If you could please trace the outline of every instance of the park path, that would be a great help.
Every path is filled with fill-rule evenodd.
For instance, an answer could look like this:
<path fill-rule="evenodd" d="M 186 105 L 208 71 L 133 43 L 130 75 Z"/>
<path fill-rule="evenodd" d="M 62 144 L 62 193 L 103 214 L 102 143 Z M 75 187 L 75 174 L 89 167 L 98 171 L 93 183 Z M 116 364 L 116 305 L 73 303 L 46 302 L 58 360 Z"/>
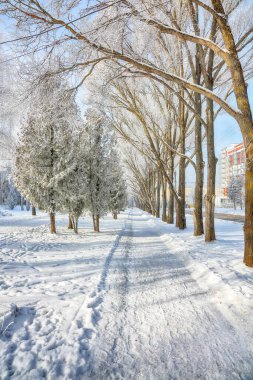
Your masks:
<path fill-rule="evenodd" d="M 202 291 L 179 256 L 172 253 L 149 221 L 146 215 L 135 209 L 129 213 L 124 230 L 111 259 L 106 279 L 102 306 L 94 301 L 94 314 L 97 306 L 100 308 L 101 319 L 97 322 L 97 332 L 91 347 L 86 375 L 91 379 L 143 379 L 147 380 L 167 379 L 180 380 L 207 379 L 214 380 L 253 379 L 253 355 L 243 331 L 232 325 L 211 301 L 208 292 Z"/>

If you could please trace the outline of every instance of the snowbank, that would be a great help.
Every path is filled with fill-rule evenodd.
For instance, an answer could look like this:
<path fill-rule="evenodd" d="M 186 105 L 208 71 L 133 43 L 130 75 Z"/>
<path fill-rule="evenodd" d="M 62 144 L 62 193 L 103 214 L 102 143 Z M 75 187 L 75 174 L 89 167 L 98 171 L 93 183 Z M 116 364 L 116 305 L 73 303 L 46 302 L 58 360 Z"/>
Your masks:
<path fill-rule="evenodd" d="M 216 207 L 215 210 L 216 213 L 230 214 L 233 215 L 245 215 L 245 209 L 241 209 L 237 208 L 236 210 L 233 208 L 226 208 Z"/>
<path fill-rule="evenodd" d="M 187 229 L 181 232 L 173 226 L 168 225 L 159 220 L 150 216 L 150 221 L 157 230 L 161 237 L 168 247 L 168 249 L 183 258 L 194 279 L 196 280 L 202 289 L 209 292 L 212 296 L 213 302 L 218 305 L 221 312 L 234 324 L 243 323 L 245 328 L 253 338 L 252 328 L 253 322 L 253 269 L 246 267 L 243 263 L 243 237 L 242 224 L 228 221 L 215 220 L 217 241 L 209 243 L 204 242 L 204 237 L 193 237 L 193 225 L 192 216 L 187 216 Z"/>

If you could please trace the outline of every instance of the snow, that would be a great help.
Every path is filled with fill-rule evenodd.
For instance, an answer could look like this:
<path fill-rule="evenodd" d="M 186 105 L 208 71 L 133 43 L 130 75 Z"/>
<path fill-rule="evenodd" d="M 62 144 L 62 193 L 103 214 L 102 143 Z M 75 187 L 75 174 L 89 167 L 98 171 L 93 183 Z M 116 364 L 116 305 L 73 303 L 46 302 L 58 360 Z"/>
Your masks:
<path fill-rule="evenodd" d="M 149 220 L 159 232 L 161 237 L 168 247 L 170 251 L 180 254 L 183 259 L 185 264 L 190 271 L 192 276 L 198 283 L 200 287 L 209 292 L 211 299 L 222 312 L 229 318 L 235 319 L 237 322 L 244 321 L 243 330 L 252 329 L 253 321 L 252 307 L 253 293 L 253 274 L 252 269 L 245 266 L 242 261 L 243 253 L 243 228 L 242 224 L 216 219 L 215 224 L 216 228 L 217 240 L 208 244 L 204 242 L 204 237 L 193 237 L 193 220 L 188 215 L 187 220 L 188 229 L 182 232 L 176 231 L 169 231 L 174 229 L 153 218 Z"/>
<path fill-rule="evenodd" d="M 103 220 L 101 236 L 92 232 L 90 219 L 83 219 L 80 224 L 80 234 L 76 235 L 64 228 L 59 226 L 59 234 L 51 236 L 48 232 L 48 218 L 47 214 L 41 214 L 37 217 L 32 217 L 25 212 L 19 213 L 12 217 L 5 217 L 0 220 L 1 239 L 0 244 L 1 251 L 0 274 L 0 318 L 4 327 L 11 318 L 10 306 L 13 302 L 19 308 L 11 326 L 2 336 L 2 340 L 0 344 L 0 357 L 1 363 L 0 378 L 6 379 L 13 373 L 14 378 L 22 377 L 34 379 L 45 376 L 52 379 L 61 375 L 65 378 L 75 378 L 85 361 L 85 355 L 93 329 L 93 309 L 89 305 L 93 299 L 91 296 L 98 287 L 103 288 L 114 245 L 117 240 L 125 219 L 114 221 L 109 218 Z M 66 226 L 68 221 L 66 217 L 58 217 L 58 224 Z"/>
<path fill-rule="evenodd" d="M 230 208 L 226 208 L 216 207 L 215 210 L 216 213 L 222 213 L 234 215 L 245 215 L 245 209 L 236 208 L 238 209 Z"/>
<path fill-rule="evenodd" d="M 12 216 L 12 214 L 10 210 L 6 209 L 0 207 L 0 218 L 6 216 Z"/>
<path fill-rule="evenodd" d="M 184 231 L 180 231 L 137 209 L 133 209 L 120 214 L 117 221 L 109 215 L 101 220 L 101 234 L 93 233 L 90 218 L 80 219 L 80 234 L 76 235 L 66 228 L 68 221 L 66 216 L 57 216 L 58 235 L 48 234 L 48 215 L 40 213 L 34 218 L 26 212 L 13 211 L 0 219 L 0 379 L 7 379 L 123 379 L 253 379 L 253 277 L 252 270 L 242 264 L 243 245 L 242 224 L 220 220 L 216 221 L 218 241 L 208 244 L 204 243 L 203 237 L 192 238 L 192 216 L 187 216 L 188 228 Z"/>

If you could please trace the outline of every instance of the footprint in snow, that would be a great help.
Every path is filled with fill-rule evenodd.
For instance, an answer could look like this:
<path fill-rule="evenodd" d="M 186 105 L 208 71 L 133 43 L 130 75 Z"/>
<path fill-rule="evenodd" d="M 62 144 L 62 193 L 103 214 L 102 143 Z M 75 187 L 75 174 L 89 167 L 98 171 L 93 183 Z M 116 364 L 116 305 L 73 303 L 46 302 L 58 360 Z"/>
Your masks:
<path fill-rule="evenodd" d="M 92 335 L 96 332 L 92 329 L 86 328 L 84 330 L 84 336 L 88 339 L 92 339 Z"/>
<path fill-rule="evenodd" d="M 103 301 L 103 298 L 100 296 L 98 297 L 92 302 L 88 304 L 88 308 L 95 308 L 100 305 Z"/>
<path fill-rule="evenodd" d="M 76 324 L 78 329 L 79 329 L 83 328 L 83 324 L 81 320 L 76 320 Z"/>
<path fill-rule="evenodd" d="M 92 318 L 91 316 L 93 326 L 96 326 L 101 319 L 102 319 L 101 314 L 100 312 L 95 309 L 93 309 Z"/>
<path fill-rule="evenodd" d="M 38 321 L 37 320 L 34 324 L 34 329 L 36 332 L 40 331 L 41 327 L 41 323 Z"/>

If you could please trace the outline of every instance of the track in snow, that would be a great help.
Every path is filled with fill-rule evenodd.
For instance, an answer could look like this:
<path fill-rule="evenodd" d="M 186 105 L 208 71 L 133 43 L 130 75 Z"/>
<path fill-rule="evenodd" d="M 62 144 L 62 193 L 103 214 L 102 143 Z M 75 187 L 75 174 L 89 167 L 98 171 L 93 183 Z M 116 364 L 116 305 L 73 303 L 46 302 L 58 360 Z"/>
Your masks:
<path fill-rule="evenodd" d="M 103 302 L 102 317 L 97 326 L 97 333 L 91 348 L 86 375 L 88 379 L 154 379 L 193 380 L 198 379 L 223 380 L 246 379 L 253 380 L 253 354 L 249 344 L 241 331 L 231 325 L 210 300 L 210 295 L 202 291 L 193 279 L 180 257 L 169 252 L 168 248 L 142 214 L 135 211 L 128 218 L 122 237 L 114 252 L 107 277 Z"/>
<path fill-rule="evenodd" d="M 14 232 L 0 230 L 3 236 L 0 242 L 0 380 L 14 379 L 35 380 L 46 379 L 50 380 L 59 379 L 86 379 L 85 373 L 87 359 L 89 355 L 90 342 L 95 334 L 95 329 L 100 318 L 100 304 L 103 300 L 103 296 L 111 260 L 123 234 L 125 217 L 123 214 L 118 222 L 109 217 L 105 218 L 102 222 L 102 234 L 95 234 L 88 228 L 84 233 L 84 227 L 88 224 L 86 220 L 82 221 L 82 229 L 80 235 L 75 235 L 64 229 L 59 229 L 59 233 L 55 236 L 51 236 L 43 226 L 36 228 L 23 227 Z M 17 221 L 22 227 L 23 221 L 21 216 Z M 9 307 L 12 302 L 16 303 L 17 307 Z M 66 223 L 63 216 L 62 224 Z"/>

